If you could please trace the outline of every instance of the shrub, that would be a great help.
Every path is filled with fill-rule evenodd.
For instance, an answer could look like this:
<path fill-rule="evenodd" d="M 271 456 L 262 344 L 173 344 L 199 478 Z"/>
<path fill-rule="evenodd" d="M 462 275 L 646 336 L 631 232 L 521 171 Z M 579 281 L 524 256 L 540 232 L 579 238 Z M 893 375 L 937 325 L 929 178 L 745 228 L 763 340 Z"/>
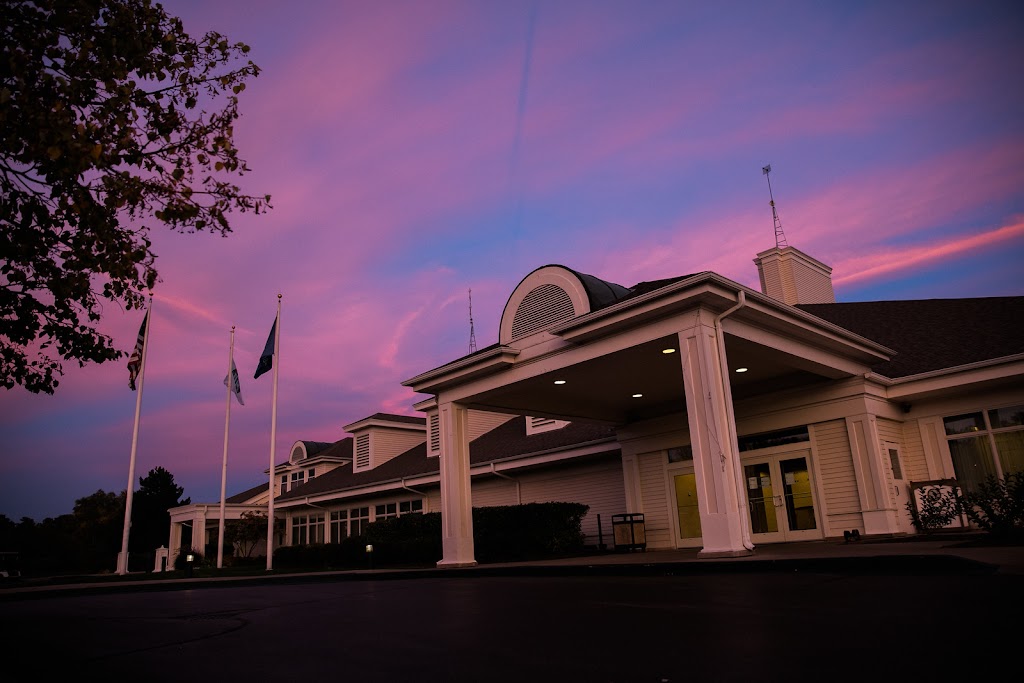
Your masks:
<path fill-rule="evenodd" d="M 185 570 L 188 564 L 187 559 L 189 555 L 193 555 L 193 567 L 199 567 L 204 565 L 205 559 L 201 553 L 183 547 L 174 559 L 174 570 Z"/>
<path fill-rule="evenodd" d="M 975 491 L 963 493 L 963 510 L 971 522 L 993 535 L 1003 537 L 1020 534 L 1024 534 L 1024 472 L 1009 473 L 1002 479 L 990 477 L 980 484 Z"/>
<path fill-rule="evenodd" d="M 373 545 L 374 561 L 378 564 L 435 564 L 442 556 L 441 521 L 440 513 L 406 515 L 380 520 L 368 525 L 365 534 L 366 542 Z"/>
<path fill-rule="evenodd" d="M 571 554 L 582 550 L 584 537 L 581 528 L 582 520 L 590 507 L 581 503 L 551 502 L 509 506 L 473 508 L 474 541 L 476 558 L 482 562 L 509 561 L 532 559 L 557 555 Z"/>
<path fill-rule="evenodd" d="M 908 501 L 906 506 L 911 515 L 913 525 L 918 531 L 925 532 L 936 530 L 945 527 L 955 520 L 960 515 L 961 505 L 956 488 L 941 486 L 926 486 L 921 488 L 920 509 L 915 505 L 914 501 Z"/>

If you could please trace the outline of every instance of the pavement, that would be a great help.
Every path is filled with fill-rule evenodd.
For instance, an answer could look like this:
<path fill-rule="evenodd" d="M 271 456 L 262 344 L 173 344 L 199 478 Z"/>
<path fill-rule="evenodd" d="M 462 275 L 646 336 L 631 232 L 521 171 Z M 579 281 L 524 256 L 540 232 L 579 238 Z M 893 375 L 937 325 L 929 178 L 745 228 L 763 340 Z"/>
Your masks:
<path fill-rule="evenodd" d="M 750 555 L 735 557 L 701 557 L 699 549 L 610 551 L 589 555 L 520 562 L 484 564 L 458 568 L 390 568 L 268 574 L 264 575 L 178 578 L 142 578 L 140 574 L 117 580 L 109 575 L 67 583 L 34 584 L 27 580 L 0 586 L 0 600 L 100 592 L 163 590 L 268 583 L 308 583 L 320 581 L 509 576 L 620 576 L 789 572 L 888 574 L 933 574 L 1024 575 L 1024 544 L 999 544 L 989 541 L 982 532 L 931 537 L 865 538 L 855 541 L 813 541 L 757 546 Z"/>

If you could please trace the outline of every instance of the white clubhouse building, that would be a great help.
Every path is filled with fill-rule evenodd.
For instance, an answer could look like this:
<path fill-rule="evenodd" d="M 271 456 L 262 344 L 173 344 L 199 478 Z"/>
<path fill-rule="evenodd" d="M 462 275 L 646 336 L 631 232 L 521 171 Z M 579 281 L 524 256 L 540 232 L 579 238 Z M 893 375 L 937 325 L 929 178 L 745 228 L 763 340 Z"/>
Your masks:
<path fill-rule="evenodd" d="M 648 549 L 697 547 L 704 557 L 746 555 L 761 544 L 839 538 L 854 530 L 863 537 L 915 534 L 906 505 L 922 482 L 957 482 L 968 489 L 989 476 L 1024 470 L 1024 297 L 835 303 L 829 267 L 793 247 L 776 247 L 756 255 L 760 293 L 710 271 L 625 287 L 554 264 L 535 269 L 513 290 L 503 311 L 497 343 L 402 382 L 427 397 L 414 405 L 422 418 L 377 413 L 343 427 L 351 435 L 335 442 L 296 441 L 287 462 L 275 468 L 274 512 L 286 524 L 276 544 L 328 543 L 359 534 L 374 519 L 432 511 L 442 514 L 443 568 L 475 564 L 471 508 L 543 501 L 580 502 L 591 506 L 583 527 L 589 544 L 612 543 L 612 514 L 642 513 Z M 196 550 L 216 541 L 221 506 L 211 502 L 172 509 L 170 546 L 176 553 L 189 526 Z M 228 498 L 226 518 L 237 519 L 245 510 L 267 510 L 268 484 Z"/>

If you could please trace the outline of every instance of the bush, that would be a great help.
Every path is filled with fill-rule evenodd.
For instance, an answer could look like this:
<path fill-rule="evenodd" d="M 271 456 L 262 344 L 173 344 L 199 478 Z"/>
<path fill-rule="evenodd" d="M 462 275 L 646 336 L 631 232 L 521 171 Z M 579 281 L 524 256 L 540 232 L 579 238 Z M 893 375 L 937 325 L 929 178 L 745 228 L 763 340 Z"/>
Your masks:
<path fill-rule="evenodd" d="M 475 555 L 479 562 L 513 561 L 572 554 L 582 550 L 584 537 L 581 528 L 582 520 L 590 507 L 581 503 L 552 502 L 548 503 L 533 503 L 522 505 L 473 508 L 473 518 Z"/>
<path fill-rule="evenodd" d="M 915 505 L 914 501 L 908 501 L 906 506 L 911 516 L 913 525 L 918 531 L 927 532 L 943 528 L 959 517 L 961 509 L 961 504 L 956 488 L 941 486 L 926 486 L 921 488 L 920 509 Z"/>
<path fill-rule="evenodd" d="M 1024 472 L 1009 473 L 1004 479 L 990 477 L 980 484 L 975 491 L 964 493 L 962 498 L 964 511 L 971 522 L 993 535 L 1003 537 L 1014 535 L 1024 535 Z"/>
<path fill-rule="evenodd" d="M 175 556 L 174 563 L 174 570 L 184 570 L 188 567 L 187 558 L 190 554 L 193 556 L 193 567 L 199 567 L 204 566 L 205 559 L 201 553 L 187 549 L 189 548 L 182 548 L 179 553 Z"/>
<path fill-rule="evenodd" d="M 365 536 L 366 542 L 373 545 L 374 560 L 377 564 L 418 565 L 423 564 L 432 565 L 442 558 L 441 513 L 427 513 L 425 514 L 413 514 L 384 519 L 367 525 Z"/>
<path fill-rule="evenodd" d="M 1015 536 L 1024 536 L 1024 472 L 1009 473 L 1002 479 L 992 476 L 988 478 L 973 491 L 966 491 L 958 494 L 956 489 L 934 486 L 922 488 L 921 504 L 919 510 L 911 503 L 906 504 L 912 515 L 914 527 L 921 531 L 928 531 L 944 527 L 961 514 L 965 515 L 972 524 L 994 536 L 1002 537 Z"/>
<path fill-rule="evenodd" d="M 343 539 L 340 543 L 285 546 L 277 548 L 274 552 L 274 566 L 278 568 L 333 569 L 362 568 L 368 564 L 365 551 L 366 539 L 360 536 Z"/>

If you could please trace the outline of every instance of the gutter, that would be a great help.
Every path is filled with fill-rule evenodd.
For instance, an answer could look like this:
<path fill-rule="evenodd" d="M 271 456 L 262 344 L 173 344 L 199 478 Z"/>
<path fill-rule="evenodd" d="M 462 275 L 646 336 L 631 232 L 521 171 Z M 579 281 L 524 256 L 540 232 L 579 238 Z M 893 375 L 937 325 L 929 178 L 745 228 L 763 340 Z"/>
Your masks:
<path fill-rule="evenodd" d="M 517 495 L 517 505 L 522 505 L 521 484 L 519 480 L 504 474 L 500 473 L 496 470 L 495 463 L 491 461 L 491 473 L 496 476 L 509 480 L 515 483 Z"/>
<path fill-rule="evenodd" d="M 731 392 L 731 383 L 724 342 L 724 331 L 722 325 L 723 319 L 741 309 L 746 305 L 746 295 L 744 290 L 740 289 L 737 296 L 737 303 L 715 317 L 714 324 L 718 349 L 720 372 L 722 378 L 730 443 L 733 449 L 738 442 L 735 426 L 735 417 Z M 734 473 L 734 486 L 736 490 L 737 502 L 746 501 L 746 491 L 742 484 L 744 480 L 739 457 L 737 452 L 737 457 L 732 458 Z M 741 536 L 741 541 L 747 550 L 754 550 L 754 545 L 751 540 L 748 516 L 740 513 L 739 517 Z"/>

